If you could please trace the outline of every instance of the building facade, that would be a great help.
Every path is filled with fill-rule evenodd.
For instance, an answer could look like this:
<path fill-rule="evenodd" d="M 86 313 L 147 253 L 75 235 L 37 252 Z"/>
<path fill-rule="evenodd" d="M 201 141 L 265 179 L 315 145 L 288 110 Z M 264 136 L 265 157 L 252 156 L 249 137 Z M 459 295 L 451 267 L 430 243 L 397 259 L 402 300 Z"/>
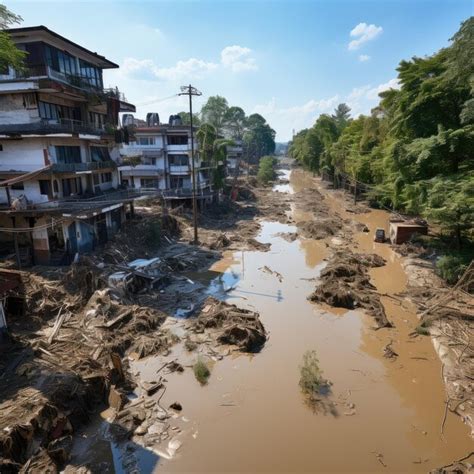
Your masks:
<path fill-rule="evenodd" d="M 119 168 L 122 184 L 135 189 L 146 188 L 159 188 L 164 196 L 189 197 L 192 189 L 191 134 L 189 127 L 180 124 L 154 126 L 134 127 L 133 140 L 128 145 L 124 144 L 121 150 L 121 164 Z M 202 195 L 211 193 L 210 174 L 210 164 L 201 160 L 197 151 L 199 146 L 196 136 L 196 128 L 194 134 L 196 189 Z"/>
<path fill-rule="evenodd" d="M 58 263 L 76 253 L 91 250 L 98 243 L 106 241 L 120 226 L 125 217 L 125 203 L 132 202 L 133 197 L 121 190 L 117 165 L 120 143 L 127 140 L 127 130 L 119 128 L 119 112 L 135 112 L 135 107 L 127 102 L 117 89 L 105 89 L 103 85 L 103 70 L 118 67 L 115 63 L 59 35 L 43 26 L 13 29 L 9 31 L 17 46 L 27 52 L 25 68 L 19 72 L 11 69 L 0 71 L 0 240 L 4 249 L 13 244 L 17 256 L 25 250 L 34 263 Z"/>

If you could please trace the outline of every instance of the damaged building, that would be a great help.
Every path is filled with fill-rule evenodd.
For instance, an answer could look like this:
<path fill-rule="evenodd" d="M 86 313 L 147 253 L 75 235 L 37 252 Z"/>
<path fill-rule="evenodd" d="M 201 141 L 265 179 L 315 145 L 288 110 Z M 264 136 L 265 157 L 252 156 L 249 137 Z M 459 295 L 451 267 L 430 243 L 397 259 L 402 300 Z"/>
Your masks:
<path fill-rule="evenodd" d="M 160 124 L 158 113 L 148 113 L 146 126 L 136 124 L 133 129 L 133 140 L 128 145 L 124 144 L 121 150 L 122 156 L 120 170 L 122 185 L 133 188 L 158 188 L 166 198 L 190 198 L 192 190 L 191 134 L 189 126 L 183 126 L 180 117 L 176 115 L 171 116 L 168 124 Z M 201 160 L 198 152 L 197 127 L 194 127 L 193 135 L 195 150 L 194 164 L 196 176 L 196 188 L 198 196 L 202 198 L 209 198 L 212 190 L 210 180 L 211 164 Z M 124 124 L 135 119 L 124 115 Z"/>
<path fill-rule="evenodd" d="M 76 253 L 92 250 L 96 244 L 104 242 L 120 227 L 126 216 L 125 206 L 128 202 L 132 206 L 137 194 L 121 189 L 117 165 L 120 143 L 128 140 L 127 130 L 119 127 L 119 112 L 135 112 L 135 106 L 129 103 L 117 89 L 104 89 L 103 70 L 117 68 L 117 64 L 75 43 L 43 26 L 12 29 L 8 31 L 16 45 L 27 53 L 24 71 L 17 71 L 10 67 L 0 72 L 0 235 L 2 253 L 15 252 L 19 263 L 52 264 L 67 263 Z"/>

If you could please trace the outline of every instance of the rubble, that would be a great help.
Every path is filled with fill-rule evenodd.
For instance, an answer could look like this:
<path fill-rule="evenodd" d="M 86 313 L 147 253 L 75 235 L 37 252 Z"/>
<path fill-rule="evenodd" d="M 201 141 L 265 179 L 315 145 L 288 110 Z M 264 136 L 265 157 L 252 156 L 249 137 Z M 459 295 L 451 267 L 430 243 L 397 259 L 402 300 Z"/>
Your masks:
<path fill-rule="evenodd" d="M 212 333 L 220 344 L 236 345 L 241 352 L 259 352 L 265 343 L 267 337 L 264 327 L 259 318 L 258 313 L 242 309 L 218 300 L 212 297 L 208 297 L 205 302 L 202 310 L 193 323 L 193 331 L 198 333 L 207 332 Z"/>
<path fill-rule="evenodd" d="M 380 300 L 380 296 L 370 281 L 368 272 L 369 268 L 383 266 L 385 262 L 382 257 L 375 254 L 354 254 L 347 249 L 333 254 L 328 264 L 320 274 L 320 283 L 308 299 L 314 302 L 323 302 L 335 307 L 354 309 L 360 308 L 364 309 L 375 318 L 378 328 L 393 326 L 387 319 L 384 308 Z"/>

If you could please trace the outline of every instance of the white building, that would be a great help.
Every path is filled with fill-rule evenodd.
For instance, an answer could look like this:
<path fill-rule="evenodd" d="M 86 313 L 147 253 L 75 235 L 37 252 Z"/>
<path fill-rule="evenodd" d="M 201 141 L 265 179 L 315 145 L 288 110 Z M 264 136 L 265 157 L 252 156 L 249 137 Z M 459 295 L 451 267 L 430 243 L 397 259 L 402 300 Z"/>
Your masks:
<path fill-rule="evenodd" d="M 133 140 L 127 145 L 123 145 L 121 152 L 122 156 L 120 170 L 122 184 L 132 188 L 157 188 L 163 191 L 165 196 L 180 195 L 184 198 L 190 196 L 192 184 L 191 140 L 189 127 L 181 125 L 160 125 L 156 126 L 135 127 L 133 134 Z M 210 168 L 208 163 L 204 163 L 200 158 L 198 152 L 198 142 L 194 136 L 196 186 L 200 194 L 210 193 Z"/>
<path fill-rule="evenodd" d="M 103 242 L 119 228 L 125 216 L 124 204 L 132 201 L 130 196 L 118 191 L 119 181 L 116 160 L 119 156 L 119 142 L 127 139 L 127 131 L 118 129 L 118 112 L 135 111 L 135 107 L 127 102 L 117 90 L 106 90 L 103 86 L 103 69 L 118 68 L 118 65 L 42 26 L 8 30 L 12 38 L 19 48 L 27 52 L 25 71 L 19 73 L 11 68 L 0 72 L 0 239 L 3 249 L 8 249 L 8 242 L 14 245 L 18 255 L 24 250 L 31 254 L 34 263 L 60 263 L 78 252 L 92 250 L 95 244 Z"/>

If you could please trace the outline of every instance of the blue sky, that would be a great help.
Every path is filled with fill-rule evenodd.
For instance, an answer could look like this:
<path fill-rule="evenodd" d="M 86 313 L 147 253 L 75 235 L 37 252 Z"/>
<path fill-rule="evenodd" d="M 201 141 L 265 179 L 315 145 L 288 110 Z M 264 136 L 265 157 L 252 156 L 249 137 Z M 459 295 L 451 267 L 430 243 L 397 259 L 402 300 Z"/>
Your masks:
<path fill-rule="evenodd" d="M 147 112 L 159 112 L 162 121 L 166 121 L 169 115 L 186 108 L 184 98 L 162 99 L 179 92 L 179 85 L 192 83 L 204 93 L 197 101 L 196 108 L 209 96 L 218 94 L 226 97 L 231 105 L 240 105 L 247 113 L 260 112 L 277 131 L 277 140 L 285 141 L 291 138 L 292 131 L 310 126 L 319 114 L 331 111 L 340 102 L 348 102 L 355 115 L 368 112 L 378 102 L 376 93 L 390 86 L 396 86 L 396 67 L 400 60 L 431 54 L 447 44 L 449 39 L 473 12 L 472 0 L 322 0 L 174 1 L 67 2 L 7 1 L 6 6 L 23 17 L 23 26 L 43 25 L 122 65 L 120 69 L 105 72 L 105 85 L 119 87 L 131 102 L 137 104 L 137 117 L 144 117 Z"/>

